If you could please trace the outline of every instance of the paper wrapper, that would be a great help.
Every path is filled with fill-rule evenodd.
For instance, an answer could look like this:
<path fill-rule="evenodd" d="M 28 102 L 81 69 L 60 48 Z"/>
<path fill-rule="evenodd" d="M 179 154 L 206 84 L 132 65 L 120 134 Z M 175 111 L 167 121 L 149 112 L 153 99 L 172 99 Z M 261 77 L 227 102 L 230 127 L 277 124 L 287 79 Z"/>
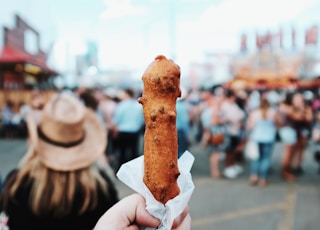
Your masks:
<path fill-rule="evenodd" d="M 187 151 L 179 158 L 178 163 L 180 174 L 178 178 L 178 185 L 180 189 L 180 194 L 174 198 L 170 200 L 164 205 L 155 199 L 143 181 L 144 169 L 144 157 L 142 156 L 123 164 L 117 173 L 117 177 L 124 183 L 131 188 L 142 195 L 146 200 L 146 208 L 150 214 L 159 219 L 161 222 L 160 226 L 156 229 L 163 230 L 171 230 L 174 219 L 179 216 L 187 205 L 190 199 L 194 189 L 194 185 L 192 179 L 190 171 L 194 161 L 194 156 L 189 152 Z M 146 230 L 150 230 L 153 228 L 143 228 Z"/>

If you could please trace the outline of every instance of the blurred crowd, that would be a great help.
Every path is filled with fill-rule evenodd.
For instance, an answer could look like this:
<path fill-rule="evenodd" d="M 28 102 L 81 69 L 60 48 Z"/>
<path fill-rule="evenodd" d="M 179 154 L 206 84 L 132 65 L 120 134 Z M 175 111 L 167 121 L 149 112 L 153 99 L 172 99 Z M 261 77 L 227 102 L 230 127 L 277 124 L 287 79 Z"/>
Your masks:
<path fill-rule="evenodd" d="M 212 177 L 233 179 L 243 173 L 245 162 L 250 162 L 250 174 L 249 183 L 263 186 L 267 185 L 267 179 L 271 166 L 271 159 L 275 143 L 283 142 L 282 161 L 282 177 L 286 180 L 293 180 L 304 173 L 303 166 L 304 153 L 308 143 L 313 143 L 317 149 L 314 154 L 314 159 L 319 162 L 320 142 L 320 97 L 318 91 L 294 90 L 235 90 L 227 89 L 222 86 L 216 86 L 209 89 L 189 90 L 182 87 L 182 95 L 177 101 L 177 111 L 178 153 L 179 157 L 192 146 L 196 145 L 209 150 L 210 173 Z M 105 153 L 108 161 L 115 171 L 124 163 L 143 154 L 144 121 L 142 107 L 137 100 L 141 95 L 141 91 L 128 88 L 120 89 L 110 87 L 93 89 L 81 88 L 75 88 L 71 90 L 62 90 L 74 95 L 88 108 L 94 111 L 104 128 L 108 132 Z M 27 137 L 26 117 L 29 111 L 42 109 L 46 102 L 39 91 L 33 91 L 29 105 L 22 102 L 15 106 L 10 100 L 4 106 L 1 111 L 1 118 L 3 134 L 5 138 Z M 225 160 L 221 166 L 221 155 Z M 256 156 L 252 156 L 254 150 Z"/>
<path fill-rule="evenodd" d="M 12 229 L 71 229 L 92 229 L 98 221 L 103 227 L 118 219 L 120 224 L 137 224 L 137 222 L 123 223 L 120 214 L 126 211 L 128 216 L 138 215 L 120 207 L 126 199 L 115 205 L 119 201 L 117 189 L 114 184 L 115 174 L 121 165 L 143 154 L 143 146 L 145 125 L 142 105 L 137 101 L 143 92 L 129 88 L 124 89 L 106 88 L 76 88 L 63 90 L 46 99 L 41 91 L 32 91 L 30 103 L 20 103 L 17 107 L 9 100 L 1 110 L 1 120 L 5 138 L 27 138 L 28 148 L 26 153 L 15 168 L 1 179 L 0 174 L 0 226 Z M 210 167 L 210 175 L 215 179 L 235 179 L 247 169 L 249 174 L 248 183 L 253 186 L 264 187 L 268 185 L 274 147 L 277 142 L 282 142 L 283 150 L 276 154 L 281 154 L 281 177 L 287 181 L 293 181 L 304 173 L 304 154 L 308 145 L 312 143 L 315 147 L 314 160 L 320 164 L 320 97 L 318 92 L 295 90 L 268 90 L 252 91 L 227 89 L 222 86 L 217 86 L 209 89 L 193 90 L 181 89 L 181 95 L 176 102 L 176 121 L 179 157 L 192 147 L 208 154 L 208 163 Z M 144 199 L 136 196 L 130 196 L 137 206 L 145 206 Z M 182 213 L 184 222 L 189 226 L 188 212 Z M 158 226 L 157 221 L 149 226 Z"/>
<path fill-rule="evenodd" d="M 210 172 L 212 177 L 234 179 L 244 171 L 244 163 L 249 163 L 249 184 L 263 187 L 267 186 L 275 144 L 281 142 L 284 149 L 279 153 L 282 157 L 281 168 L 281 176 L 284 180 L 293 181 L 304 173 L 303 164 L 305 150 L 309 144 L 314 144 L 315 150 L 313 159 L 319 163 L 319 150 L 320 136 L 319 132 L 320 114 L 320 100 L 319 93 L 305 90 L 254 90 L 250 91 L 242 90 L 231 90 L 218 86 L 211 89 L 198 92 L 190 92 L 186 99 L 189 109 L 190 126 L 194 131 L 193 140 L 201 146 L 209 149 Z M 225 159 L 221 165 L 221 155 Z"/>

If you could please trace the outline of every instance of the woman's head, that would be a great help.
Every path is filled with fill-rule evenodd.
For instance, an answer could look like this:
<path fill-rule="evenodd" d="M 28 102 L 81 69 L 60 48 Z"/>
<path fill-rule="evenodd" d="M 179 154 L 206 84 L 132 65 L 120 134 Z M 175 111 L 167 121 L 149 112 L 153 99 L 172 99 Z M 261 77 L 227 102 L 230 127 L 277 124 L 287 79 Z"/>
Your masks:
<path fill-rule="evenodd" d="M 297 92 L 293 94 L 292 97 L 292 105 L 295 107 L 300 107 L 304 105 L 305 104 L 305 100 L 303 96 L 304 95 L 299 92 Z"/>
<path fill-rule="evenodd" d="M 41 112 L 30 114 L 27 120 L 27 122 L 31 144 L 33 145 L 43 164 L 49 168 L 58 171 L 72 171 L 87 167 L 94 163 L 97 159 L 103 155 L 106 145 L 106 131 L 95 113 L 86 107 L 73 95 L 62 93 L 54 96 L 50 99 Z"/>
<path fill-rule="evenodd" d="M 37 90 L 33 90 L 31 93 L 31 107 L 34 109 L 38 110 L 42 110 L 45 104 L 45 100 L 44 95 L 40 92 L 42 91 Z"/>
<path fill-rule="evenodd" d="M 267 112 L 270 107 L 270 104 L 267 98 L 263 97 L 262 97 L 260 101 L 260 104 L 259 109 L 261 110 L 263 118 L 265 119 L 267 116 Z"/>
<path fill-rule="evenodd" d="M 84 104 L 86 106 L 94 111 L 96 111 L 98 108 L 99 102 L 97 98 L 95 97 L 91 91 L 86 90 L 85 92 L 84 90 L 84 92 L 80 94 L 80 97 Z"/>
<path fill-rule="evenodd" d="M 218 106 L 219 105 L 224 101 L 225 97 L 225 89 L 222 87 L 218 87 L 214 89 L 214 96 L 215 102 Z"/>
<path fill-rule="evenodd" d="M 268 109 L 270 106 L 270 104 L 267 98 L 261 98 L 260 103 L 260 109 Z"/>

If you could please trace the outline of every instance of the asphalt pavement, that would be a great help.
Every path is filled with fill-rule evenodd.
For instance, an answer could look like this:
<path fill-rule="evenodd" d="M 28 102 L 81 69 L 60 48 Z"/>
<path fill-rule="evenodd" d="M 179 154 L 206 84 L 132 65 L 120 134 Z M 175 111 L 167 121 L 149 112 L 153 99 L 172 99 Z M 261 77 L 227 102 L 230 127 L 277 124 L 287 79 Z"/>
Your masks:
<path fill-rule="evenodd" d="M 282 144 L 278 143 L 275 147 L 273 154 L 273 160 L 271 172 L 269 180 L 270 184 L 265 188 L 253 187 L 249 185 L 247 181 L 248 175 L 248 164 L 244 165 L 245 171 L 241 176 L 233 180 L 225 179 L 214 179 L 209 176 L 209 167 L 208 154 L 207 150 L 199 148 L 197 145 L 193 145 L 189 150 L 196 158 L 191 171 L 195 188 L 189 204 L 193 230 L 263 230 L 320 230 L 320 176 L 318 173 L 318 166 L 313 159 L 313 145 L 308 146 L 305 156 L 303 165 L 305 172 L 296 182 L 287 182 L 282 180 L 280 176 L 280 161 L 282 154 Z M 26 140 L 6 140 L 2 139 L 0 142 L 0 172 L 3 178 L 12 169 L 16 166 L 26 150 Z M 121 198 L 134 192 L 121 182 L 117 180 L 116 184 Z"/>

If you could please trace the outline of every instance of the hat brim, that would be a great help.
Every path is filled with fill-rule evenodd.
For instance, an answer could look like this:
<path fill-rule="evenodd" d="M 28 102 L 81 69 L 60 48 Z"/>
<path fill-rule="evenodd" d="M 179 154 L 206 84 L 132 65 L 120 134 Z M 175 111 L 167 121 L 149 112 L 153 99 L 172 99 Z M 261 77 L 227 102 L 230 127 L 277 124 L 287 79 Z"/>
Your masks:
<path fill-rule="evenodd" d="M 99 158 L 103 155 L 107 144 L 107 133 L 102 124 L 95 113 L 89 109 L 86 109 L 86 113 L 83 126 L 85 135 L 83 140 L 80 144 L 70 147 L 63 147 L 51 144 L 39 138 L 37 128 L 41 120 L 41 115 L 34 116 L 28 116 L 27 123 L 29 133 L 30 141 L 33 145 L 43 164 L 47 167 L 57 171 L 72 171 L 87 167 L 94 163 Z"/>

